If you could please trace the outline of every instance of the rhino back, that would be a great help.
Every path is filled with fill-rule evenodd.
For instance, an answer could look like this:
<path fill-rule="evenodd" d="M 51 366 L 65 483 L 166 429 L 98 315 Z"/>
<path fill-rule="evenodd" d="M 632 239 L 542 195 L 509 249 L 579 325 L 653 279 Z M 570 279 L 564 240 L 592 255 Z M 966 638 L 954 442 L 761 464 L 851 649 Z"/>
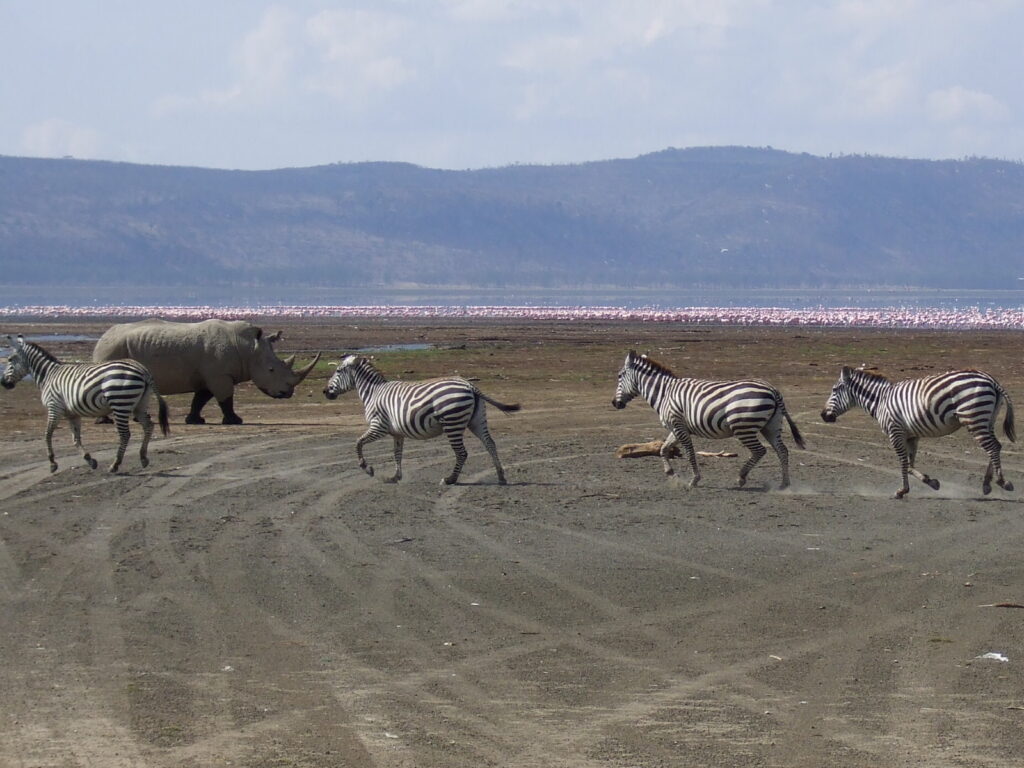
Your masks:
<path fill-rule="evenodd" d="M 96 362 L 128 357 L 140 361 L 150 369 L 162 394 L 176 394 L 208 387 L 208 379 L 217 376 L 228 376 L 237 381 L 243 381 L 238 343 L 244 343 L 245 328 L 252 328 L 251 324 L 240 321 L 207 320 L 195 323 L 185 323 L 154 319 L 115 325 L 102 335 L 95 347 L 93 357 Z"/>

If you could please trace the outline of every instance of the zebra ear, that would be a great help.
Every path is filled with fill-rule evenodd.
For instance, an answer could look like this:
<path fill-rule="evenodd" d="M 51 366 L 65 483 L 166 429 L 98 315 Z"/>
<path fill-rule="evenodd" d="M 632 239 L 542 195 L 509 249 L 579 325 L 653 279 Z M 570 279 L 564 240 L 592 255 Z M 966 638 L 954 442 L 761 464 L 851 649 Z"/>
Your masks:
<path fill-rule="evenodd" d="M 849 382 L 851 378 L 853 370 L 848 366 L 843 366 L 841 373 L 841 380 L 844 382 Z"/>

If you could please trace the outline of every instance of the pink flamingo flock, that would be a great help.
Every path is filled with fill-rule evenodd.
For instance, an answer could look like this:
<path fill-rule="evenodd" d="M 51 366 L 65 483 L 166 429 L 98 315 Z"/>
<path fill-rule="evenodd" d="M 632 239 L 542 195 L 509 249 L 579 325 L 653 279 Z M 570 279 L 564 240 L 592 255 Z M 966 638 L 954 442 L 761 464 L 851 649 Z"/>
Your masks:
<path fill-rule="evenodd" d="M 0 317 L 85 318 L 132 318 L 158 316 L 169 319 L 192 321 L 213 317 L 232 319 L 261 317 L 302 318 L 388 318 L 505 319 L 523 321 L 609 321 L 744 326 L 941 329 L 1007 329 L 1024 330 L 1024 307 L 995 309 L 966 308 L 859 308 L 853 307 L 794 309 L 769 307 L 687 307 L 675 309 L 566 306 L 402 306 L 398 305 L 320 306 L 286 305 L 228 307 L 202 306 L 38 306 L 0 307 Z"/>

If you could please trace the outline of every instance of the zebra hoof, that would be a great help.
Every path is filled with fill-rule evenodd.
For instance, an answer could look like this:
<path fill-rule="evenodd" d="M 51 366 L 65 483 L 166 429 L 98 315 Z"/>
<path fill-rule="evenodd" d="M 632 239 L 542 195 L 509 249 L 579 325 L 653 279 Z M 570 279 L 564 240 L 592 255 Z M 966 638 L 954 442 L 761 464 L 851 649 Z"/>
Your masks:
<path fill-rule="evenodd" d="M 388 478 L 385 478 L 383 482 L 390 484 L 394 484 L 398 482 L 400 478 L 400 477 L 396 475 Z"/>
<path fill-rule="evenodd" d="M 990 494 L 992 489 L 990 484 L 989 483 L 985 483 L 982 487 L 983 495 L 987 495 L 986 496 Z"/>
<path fill-rule="evenodd" d="M 507 485 L 507 481 L 505 477 L 502 476 L 498 478 L 498 484 L 501 485 Z"/>
<path fill-rule="evenodd" d="M 1004 485 L 1002 486 L 1005 491 L 1010 491 L 1011 493 L 1014 489 L 1012 482 L 1006 481 Z"/>
<path fill-rule="evenodd" d="M 747 477 L 743 476 L 738 477 L 738 487 L 741 488 L 745 486 Z"/>
<path fill-rule="evenodd" d="M 58 469 L 58 465 L 55 463 L 51 462 L 50 469 L 51 473 L 55 473 Z"/>
<path fill-rule="evenodd" d="M 374 471 L 373 467 L 369 465 L 364 464 L 360 466 L 370 477 L 374 476 Z"/>
<path fill-rule="evenodd" d="M 441 485 L 453 485 L 457 482 L 458 476 L 447 476 L 441 481 Z"/>
<path fill-rule="evenodd" d="M 150 462 L 149 461 L 147 457 L 140 457 L 140 462 L 142 467 L 144 468 L 148 467 Z"/>
<path fill-rule="evenodd" d="M 116 474 L 119 468 L 119 465 L 116 464 L 112 465 L 108 468 L 108 474 Z"/>
<path fill-rule="evenodd" d="M 894 495 L 894 499 L 900 500 L 904 499 L 909 491 L 901 489 L 901 490 L 896 491 Z"/>
<path fill-rule="evenodd" d="M 98 466 L 98 461 L 92 458 L 87 458 L 86 460 L 90 467 L 95 470 Z"/>
<path fill-rule="evenodd" d="M 925 483 L 934 490 L 940 490 L 940 484 L 939 480 L 933 478 L 925 479 Z"/>

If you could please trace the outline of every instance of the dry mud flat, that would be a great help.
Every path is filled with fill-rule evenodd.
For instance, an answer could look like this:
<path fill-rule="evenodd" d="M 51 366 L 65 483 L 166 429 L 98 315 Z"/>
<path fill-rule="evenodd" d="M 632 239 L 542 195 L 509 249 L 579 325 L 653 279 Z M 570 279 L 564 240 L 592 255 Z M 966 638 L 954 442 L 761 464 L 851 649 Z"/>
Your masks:
<path fill-rule="evenodd" d="M 286 328 L 286 352 L 415 342 L 436 345 L 432 350 L 380 354 L 381 368 L 416 379 L 458 369 L 498 399 L 523 401 L 523 413 L 489 416 L 511 483 L 499 488 L 482 446 L 474 442 L 462 485 L 438 486 L 452 459 L 444 442 L 406 443 L 405 481 L 392 487 L 359 471 L 352 452 L 362 415 L 352 395 L 329 404 L 319 393 L 327 371 L 309 379 L 294 400 L 276 402 L 242 390 L 243 427 L 184 427 L 185 398 L 173 398 L 173 436 L 153 441 L 150 468 L 140 471 L 134 440 L 122 475 L 91 472 L 80 463 L 64 427 L 55 436 L 60 471 L 49 474 L 41 439 L 43 412 L 30 382 L 0 394 L 0 765 L 7 766 L 870 766 L 1009 766 L 1024 760 L 1024 611 L 992 605 L 1024 602 L 1022 494 L 979 494 L 984 455 L 962 434 L 923 444 L 919 462 L 944 482 L 940 493 L 916 483 L 906 502 L 889 499 L 898 482 L 893 458 L 875 424 L 859 413 L 827 426 L 816 417 L 841 363 L 876 362 L 899 376 L 970 365 L 992 371 L 1024 407 L 1019 334 L 700 329 L 635 325 L 297 324 Z M 721 377 L 755 373 L 779 384 L 810 448 L 792 451 L 794 487 L 781 493 L 773 454 L 751 473 L 751 489 L 735 489 L 736 459 L 703 459 L 704 485 L 692 491 L 662 475 L 656 459 L 616 460 L 615 447 L 660 436 L 653 412 L 639 401 L 620 413 L 610 407 L 615 371 L 630 346 L 650 352 L 682 372 Z M 101 460 L 113 456 L 113 433 L 90 424 L 84 438 Z M 1007 476 L 1024 489 L 1021 450 L 1010 444 L 1004 454 Z M 389 470 L 390 446 L 380 442 L 367 451 L 377 468 Z M 69 326 L 24 324 L 3 330 L 68 332 Z M 85 359 L 89 344 L 69 342 L 60 353 Z"/>

